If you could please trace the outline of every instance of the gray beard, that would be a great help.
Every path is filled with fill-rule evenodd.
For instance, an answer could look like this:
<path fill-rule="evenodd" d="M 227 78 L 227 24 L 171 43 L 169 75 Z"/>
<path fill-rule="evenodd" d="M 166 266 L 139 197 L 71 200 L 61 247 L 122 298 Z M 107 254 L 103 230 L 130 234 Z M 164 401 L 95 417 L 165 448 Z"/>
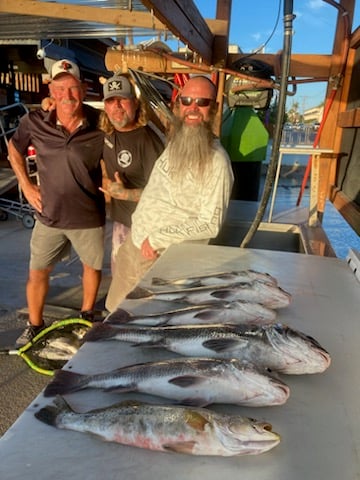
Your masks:
<path fill-rule="evenodd" d="M 188 126 L 180 119 L 176 119 L 174 123 L 168 146 L 169 154 L 169 167 L 171 172 L 171 176 L 176 180 L 180 180 L 184 178 L 189 171 L 193 176 L 203 178 L 209 166 L 211 167 L 211 162 L 213 155 L 213 141 L 214 137 L 212 131 L 211 125 L 204 122 L 197 126 Z"/>
<path fill-rule="evenodd" d="M 108 116 L 110 122 L 113 126 L 117 130 L 122 128 L 128 125 L 129 121 L 129 119 L 127 114 L 125 111 L 122 121 L 117 121 L 113 119 L 112 119 Z"/>

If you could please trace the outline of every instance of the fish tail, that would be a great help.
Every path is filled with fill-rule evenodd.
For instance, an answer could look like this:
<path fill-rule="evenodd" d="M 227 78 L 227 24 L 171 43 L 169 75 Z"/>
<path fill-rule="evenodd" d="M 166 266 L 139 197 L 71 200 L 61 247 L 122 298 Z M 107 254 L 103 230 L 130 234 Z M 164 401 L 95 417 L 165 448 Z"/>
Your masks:
<path fill-rule="evenodd" d="M 144 288 L 140 287 L 136 287 L 125 297 L 128 299 L 138 299 L 150 297 L 154 294 L 153 293 L 151 290 Z"/>
<path fill-rule="evenodd" d="M 102 340 L 110 339 L 114 337 L 114 334 L 117 328 L 110 325 L 104 324 L 106 323 L 95 322 L 92 328 L 87 332 L 83 338 L 83 342 L 92 342 Z"/>
<path fill-rule="evenodd" d="M 65 370 L 58 370 L 55 375 L 52 381 L 46 387 L 43 393 L 45 397 L 55 396 L 59 394 L 63 395 L 72 392 L 80 390 L 86 387 L 86 376 L 81 374 Z"/>
<path fill-rule="evenodd" d="M 118 308 L 106 318 L 106 322 L 114 325 L 119 324 L 129 323 L 132 319 L 132 315 L 127 311 L 123 309 L 119 308 Z"/>
<path fill-rule="evenodd" d="M 40 409 L 39 411 L 35 412 L 34 416 L 39 420 L 48 425 L 53 426 L 57 426 L 58 420 L 59 415 L 65 412 L 72 412 L 72 410 L 65 400 L 61 396 L 57 396 L 53 405 L 49 405 Z"/>
<path fill-rule="evenodd" d="M 168 280 L 158 277 L 154 277 L 153 276 L 151 284 L 152 283 L 154 285 L 167 285 L 169 283 Z"/>

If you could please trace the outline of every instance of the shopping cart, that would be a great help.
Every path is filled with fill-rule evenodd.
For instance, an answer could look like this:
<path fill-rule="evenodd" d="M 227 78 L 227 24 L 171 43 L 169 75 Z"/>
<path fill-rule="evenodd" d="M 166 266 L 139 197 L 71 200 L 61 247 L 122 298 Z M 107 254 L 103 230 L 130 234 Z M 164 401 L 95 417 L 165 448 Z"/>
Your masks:
<path fill-rule="evenodd" d="M 30 229 L 34 227 L 35 221 L 34 215 L 35 211 L 29 204 L 7 199 L 0 197 L 0 220 L 4 221 L 8 219 L 8 214 L 11 214 L 20 219 L 21 219 L 23 226 Z"/>
<path fill-rule="evenodd" d="M 25 200 L 22 191 L 18 185 L 18 201 L 1 197 L 0 198 L 0 221 L 4 221 L 8 219 L 8 215 L 11 214 L 22 220 L 23 225 L 27 228 L 33 228 L 35 221 L 34 215 L 35 211 Z M 4 143 L 1 145 L 7 152 L 10 137 L 15 132 L 19 122 L 19 119 L 25 114 L 29 112 L 28 108 L 23 103 L 17 103 L 1 107 L 0 108 L 0 140 Z M 30 177 L 35 184 L 38 184 L 38 178 L 36 164 L 36 153 L 33 146 L 29 146 L 26 158 L 26 166 Z"/>

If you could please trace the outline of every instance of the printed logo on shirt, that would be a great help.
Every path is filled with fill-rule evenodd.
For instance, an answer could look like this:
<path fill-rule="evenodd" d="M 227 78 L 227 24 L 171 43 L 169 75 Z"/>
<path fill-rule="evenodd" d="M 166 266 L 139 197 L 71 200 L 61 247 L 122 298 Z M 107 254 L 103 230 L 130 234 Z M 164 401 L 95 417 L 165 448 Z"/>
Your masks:
<path fill-rule="evenodd" d="M 132 162 L 132 153 L 127 150 L 123 150 L 119 152 L 117 156 L 117 163 L 123 168 L 127 168 Z"/>

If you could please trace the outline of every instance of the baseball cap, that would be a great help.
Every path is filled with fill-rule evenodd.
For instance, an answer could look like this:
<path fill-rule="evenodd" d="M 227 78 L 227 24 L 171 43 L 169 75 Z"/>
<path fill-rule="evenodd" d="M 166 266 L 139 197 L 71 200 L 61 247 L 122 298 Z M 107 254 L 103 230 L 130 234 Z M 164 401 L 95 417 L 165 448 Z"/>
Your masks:
<path fill-rule="evenodd" d="M 124 76 L 118 75 L 114 75 L 108 79 L 103 86 L 103 99 L 105 100 L 110 98 L 120 96 L 118 97 L 130 98 L 135 97 L 134 89 L 128 79 Z"/>
<path fill-rule="evenodd" d="M 51 79 L 55 79 L 58 75 L 65 73 L 70 74 L 76 78 L 76 79 L 80 80 L 80 71 L 78 66 L 73 62 L 69 60 L 65 59 L 58 61 L 53 64 L 51 70 Z"/>

